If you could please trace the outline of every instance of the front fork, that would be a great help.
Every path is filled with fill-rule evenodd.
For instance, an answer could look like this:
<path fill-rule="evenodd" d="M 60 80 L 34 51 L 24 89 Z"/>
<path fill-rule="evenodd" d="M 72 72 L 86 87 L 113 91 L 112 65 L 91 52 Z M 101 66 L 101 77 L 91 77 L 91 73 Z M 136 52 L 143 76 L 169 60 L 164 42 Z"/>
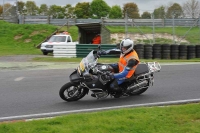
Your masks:
<path fill-rule="evenodd" d="M 87 90 L 87 95 L 89 91 L 87 87 L 84 86 L 83 83 L 79 82 L 81 83 L 76 87 L 75 86 L 73 92 L 72 97 L 76 96 L 79 92 L 80 91 L 82 90 L 80 89 L 86 89 L 87 88 L 88 92 Z"/>

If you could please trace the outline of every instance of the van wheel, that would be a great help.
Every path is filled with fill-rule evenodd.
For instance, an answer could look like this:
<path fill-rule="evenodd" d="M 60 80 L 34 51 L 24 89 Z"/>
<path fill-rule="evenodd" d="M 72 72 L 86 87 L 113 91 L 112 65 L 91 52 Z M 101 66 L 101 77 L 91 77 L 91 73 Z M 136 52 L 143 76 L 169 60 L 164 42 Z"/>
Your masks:
<path fill-rule="evenodd" d="M 47 52 L 43 52 L 43 55 L 47 55 L 49 53 Z"/>

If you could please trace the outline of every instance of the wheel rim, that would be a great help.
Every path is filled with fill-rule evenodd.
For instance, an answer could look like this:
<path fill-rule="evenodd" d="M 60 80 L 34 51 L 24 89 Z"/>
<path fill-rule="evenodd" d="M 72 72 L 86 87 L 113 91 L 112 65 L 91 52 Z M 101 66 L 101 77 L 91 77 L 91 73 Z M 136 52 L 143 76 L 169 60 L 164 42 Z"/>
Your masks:
<path fill-rule="evenodd" d="M 82 93 L 82 90 L 84 89 L 81 89 L 77 90 L 79 89 L 75 86 L 71 86 L 65 90 L 64 93 L 63 93 L 66 99 L 71 99 L 79 97 Z"/>

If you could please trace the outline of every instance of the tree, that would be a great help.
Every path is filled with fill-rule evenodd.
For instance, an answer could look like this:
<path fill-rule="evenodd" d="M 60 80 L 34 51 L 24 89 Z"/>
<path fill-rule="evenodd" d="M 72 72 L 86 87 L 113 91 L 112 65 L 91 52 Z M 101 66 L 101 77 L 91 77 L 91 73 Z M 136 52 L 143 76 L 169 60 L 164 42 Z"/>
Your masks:
<path fill-rule="evenodd" d="M 3 7 L 4 6 L 0 5 L 0 15 L 2 15 L 3 11 Z"/>
<path fill-rule="evenodd" d="M 199 17 L 200 12 L 199 7 L 200 9 L 200 2 L 196 0 L 189 0 L 185 2 L 182 7 L 183 7 L 183 11 L 185 16 L 188 17 L 196 18 Z"/>
<path fill-rule="evenodd" d="M 60 6 L 55 5 L 51 5 L 49 8 L 48 15 L 52 16 L 54 18 L 59 18 L 60 19 L 65 17 L 65 8 Z"/>
<path fill-rule="evenodd" d="M 21 1 L 18 1 L 18 10 L 19 14 L 23 14 L 25 9 L 24 10 L 25 6 L 25 3 Z"/>
<path fill-rule="evenodd" d="M 133 1 L 132 3 L 128 3 L 124 4 L 123 9 L 124 18 L 126 15 L 127 12 L 127 17 L 130 18 L 140 18 L 139 11 L 137 4 L 136 5 Z"/>
<path fill-rule="evenodd" d="M 25 5 L 26 6 L 27 14 L 30 15 L 36 15 L 38 10 L 38 8 L 35 3 L 34 1 L 27 1 Z"/>
<path fill-rule="evenodd" d="M 39 14 L 46 15 L 48 14 L 48 6 L 45 4 L 41 4 L 39 10 Z"/>
<path fill-rule="evenodd" d="M 109 18 L 113 19 L 122 18 L 122 11 L 120 7 L 121 6 L 115 5 L 113 6 L 112 6 L 110 11 L 109 14 Z"/>
<path fill-rule="evenodd" d="M 73 7 L 69 4 L 68 4 L 64 7 L 65 9 L 65 17 L 68 18 L 76 18 L 75 11 L 75 7 Z"/>
<path fill-rule="evenodd" d="M 154 13 L 153 11 L 154 14 L 154 18 L 157 19 L 161 19 L 165 18 L 165 13 L 166 15 L 165 11 L 165 7 L 163 6 L 158 7 L 160 8 L 154 9 Z"/>
<path fill-rule="evenodd" d="M 150 13 L 146 11 L 147 12 L 143 12 L 143 15 L 142 13 L 141 18 L 146 19 L 151 19 L 151 13 Z"/>
<path fill-rule="evenodd" d="M 173 18 L 173 14 L 174 16 L 174 18 L 178 18 L 182 16 L 183 14 L 182 7 L 177 3 L 175 3 L 167 9 L 167 13 L 166 14 L 167 18 Z"/>
<path fill-rule="evenodd" d="M 84 3 L 80 3 L 76 4 L 74 14 L 75 14 L 77 18 L 89 18 L 90 16 L 90 6 L 89 2 L 82 2 Z"/>
<path fill-rule="evenodd" d="M 110 10 L 110 6 L 108 6 L 108 4 L 103 0 L 93 0 L 91 3 L 90 8 L 91 6 L 90 10 L 92 19 L 93 18 L 98 18 L 98 19 L 102 17 L 107 17 L 109 14 Z"/>
<path fill-rule="evenodd" d="M 2 10 L 4 10 L 1 12 L 4 12 L 4 15 L 11 15 L 10 11 L 11 12 L 12 5 L 9 3 L 5 3 Z"/>

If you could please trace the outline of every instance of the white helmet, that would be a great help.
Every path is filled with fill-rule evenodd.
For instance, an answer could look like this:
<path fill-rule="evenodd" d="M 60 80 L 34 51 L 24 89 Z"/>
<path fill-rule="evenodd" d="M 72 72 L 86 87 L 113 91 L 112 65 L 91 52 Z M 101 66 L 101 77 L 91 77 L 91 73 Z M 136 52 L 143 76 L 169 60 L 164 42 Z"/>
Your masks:
<path fill-rule="evenodd" d="M 126 54 L 132 50 L 133 50 L 134 44 L 133 40 L 132 40 L 128 38 L 123 40 L 122 40 L 120 44 L 120 49 L 123 54 Z M 122 51 L 122 47 L 125 47 L 127 49 L 124 51 Z"/>

